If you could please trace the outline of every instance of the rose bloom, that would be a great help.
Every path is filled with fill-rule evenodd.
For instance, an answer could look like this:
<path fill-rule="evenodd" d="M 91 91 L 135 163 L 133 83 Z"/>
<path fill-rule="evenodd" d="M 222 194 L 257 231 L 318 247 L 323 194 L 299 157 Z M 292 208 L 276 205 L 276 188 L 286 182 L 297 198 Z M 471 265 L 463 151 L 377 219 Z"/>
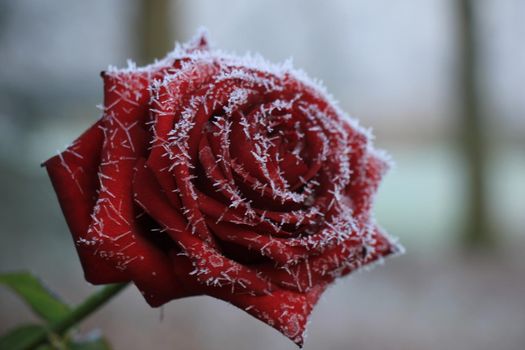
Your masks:
<path fill-rule="evenodd" d="M 104 84 L 103 116 L 63 152 L 44 163 L 47 169 L 74 240 L 87 280 L 94 284 L 133 281 L 151 306 L 159 306 L 173 299 L 196 295 L 209 295 L 229 302 L 268 324 L 301 346 L 308 317 L 323 291 L 337 278 L 402 249 L 376 225 L 371 213 L 373 197 L 387 166 L 384 155 L 373 148 L 369 134 L 339 109 L 324 89 L 288 64 L 274 65 L 257 56 L 238 57 L 208 48 L 206 37 L 201 35 L 184 45 L 178 47 L 163 60 L 142 68 L 110 69 L 102 73 Z"/>

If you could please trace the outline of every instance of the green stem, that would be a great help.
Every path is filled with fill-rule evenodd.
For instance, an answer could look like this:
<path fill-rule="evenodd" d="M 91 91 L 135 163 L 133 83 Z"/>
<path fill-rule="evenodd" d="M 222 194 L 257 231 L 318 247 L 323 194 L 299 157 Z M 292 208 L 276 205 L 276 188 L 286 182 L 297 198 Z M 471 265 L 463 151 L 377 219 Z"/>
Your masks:
<path fill-rule="evenodd" d="M 35 334 L 31 337 L 28 337 L 24 343 L 16 350 L 29 350 L 33 349 L 47 341 L 50 334 L 62 335 L 71 328 L 80 322 L 85 318 L 94 312 L 100 307 L 121 291 L 127 286 L 127 282 L 120 284 L 114 284 L 105 286 L 90 296 L 84 301 L 76 307 L 66 316 L 60 320 L 49 325 L 46 330 Z"/>

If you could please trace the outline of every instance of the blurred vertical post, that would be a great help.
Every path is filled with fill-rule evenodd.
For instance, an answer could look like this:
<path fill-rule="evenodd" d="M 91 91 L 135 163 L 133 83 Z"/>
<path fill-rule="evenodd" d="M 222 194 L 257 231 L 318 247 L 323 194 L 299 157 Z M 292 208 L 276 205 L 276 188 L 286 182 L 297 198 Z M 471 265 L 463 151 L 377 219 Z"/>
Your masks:
<path fill-rule="evenodd" d="M 460 142 L 463 151 L 466 168 L 466 188 L 467 202 L 465 227 L 463 233 L 463 241 L 468 249 L 485 245 L 490 242 L 490 230 L 489 217 L 487 211 L 485 173 L 485 165 L 487 154 L 487 142 L 483 126 L 484 126 L 480 104 L 478 57 L 479 50 L 476 23 L 475 0 L 458 0 L 459 38 L 458 48 L 459 52 L 459 82 L 461 123 L 460 124 Z"/>
<path fill-rule="evenodd" d="M 139 64 L 147 64 L 152 62 L 156 58 L 161 58 L 165 56 L 167 52 L 173 49 L 173 43 L 170 22 L 171 17 L 170 4 L 170 0 L 138 0 L 138 9 L 135 24 L 136 40 L 135 42 L 137 54 L 137 60 Z"/>

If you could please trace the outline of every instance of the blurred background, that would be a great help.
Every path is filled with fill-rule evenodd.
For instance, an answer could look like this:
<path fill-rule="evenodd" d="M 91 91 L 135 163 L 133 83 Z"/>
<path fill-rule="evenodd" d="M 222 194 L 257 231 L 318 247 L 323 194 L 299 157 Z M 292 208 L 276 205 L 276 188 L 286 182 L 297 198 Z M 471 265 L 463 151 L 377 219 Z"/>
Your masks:
<path fill-rule="evenodd" d="M 0 1 L 0 271 L 31 269 L 73 304 L 77 303 L 96 289 L 84 281 L 73 244 L 50 183 L 40 163 L 65 147 L 100 116 L 95 106 L 102 101 L 102 83 L 98 73 L 109 65 L 124 66 L 129 57 L 144 65 L 172 48 L 174 40 L 188 40 L 202 24 L 209 29 L 211 40 L 219 48 L 240 53 L 255 51 L 276 62 L 293 56 L 295 66 L 322 80 L 344 109 L 374 131 L 377 146 L 388 150 L 397 163 L 384 180 L 377 197 L 376 214 L 379 222 L 406 245 L 407 253 L 368 273 L 358 273 L 337 283 L 327 291 L 312 314 L 305 349 L 477 349 L 525 349 L 525 94 L 525 0 L 301 0 L 83 1 Z M 130 288 L 83 324 L 82 329 L 101 328 L 117 349 L 295 349 L 295 345 L 272 329 L 228 304 L 204 296 L 171 302 L 160 310 L 149 308 L 135 289 Z M 5 289 L 0 289 L 0 333 L 33 317 L 22 302 Z"/>

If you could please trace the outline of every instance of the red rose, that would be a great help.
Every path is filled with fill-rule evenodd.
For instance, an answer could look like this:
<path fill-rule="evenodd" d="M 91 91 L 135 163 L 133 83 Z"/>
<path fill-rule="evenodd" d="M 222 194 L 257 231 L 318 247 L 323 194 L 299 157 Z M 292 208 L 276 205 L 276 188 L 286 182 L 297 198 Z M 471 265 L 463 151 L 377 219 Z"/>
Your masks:
<path fill-rule="evenodd" d="M 377 227 L 371 215 L 372 200 L 387 164 L 373 148 L 368 135 L 341 111 L 321 89 L 287 65 L 272 65 L 258 57 L 237 57 L 208 49 L 205 36 L 178 48 L 164 60 L 143 68 L 111 69 L 102 73 L 104 84 L 104 108 L 102 118 L 64 151 L 45 163 L 75 242 L 87 280 L 95 284 L 133 281 L 151 306 L 158 306 L 176 298 L 205 294 L 230 302 L 280 331 L 300 345 L 308 316 L 322 292 L 336 278 L 397 251 L 399 247 Z"/>

